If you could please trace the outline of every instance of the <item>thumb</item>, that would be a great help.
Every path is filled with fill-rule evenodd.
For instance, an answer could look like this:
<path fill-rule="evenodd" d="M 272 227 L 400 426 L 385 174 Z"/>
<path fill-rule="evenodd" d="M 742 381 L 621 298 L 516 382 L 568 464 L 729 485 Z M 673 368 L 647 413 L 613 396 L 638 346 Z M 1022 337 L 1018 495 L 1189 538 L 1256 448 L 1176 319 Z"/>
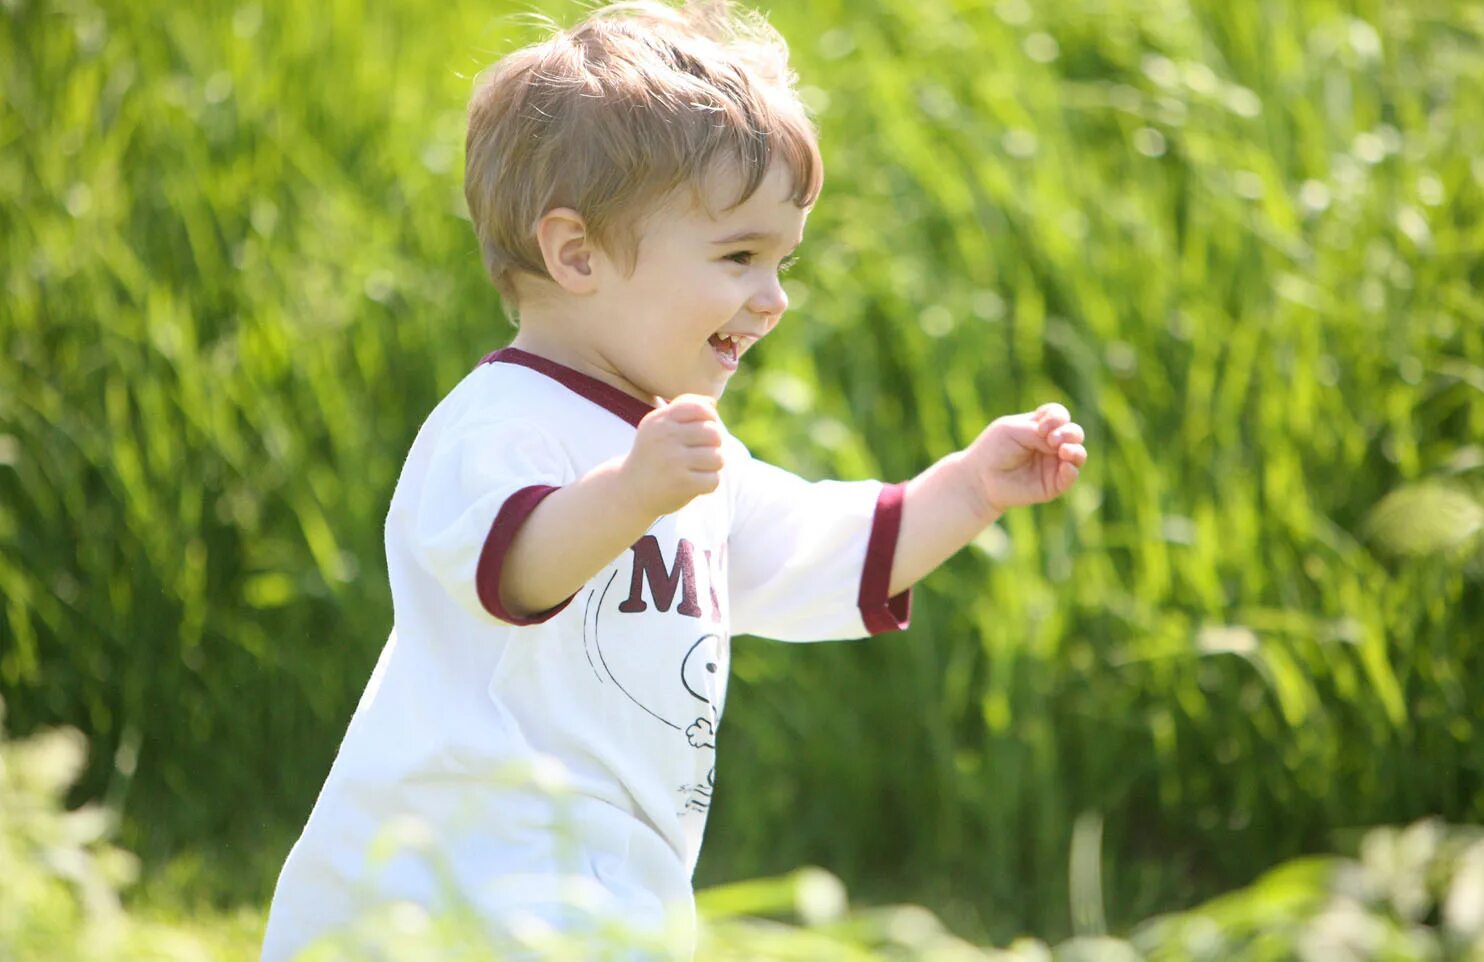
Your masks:
<path fill-rule="evenodd" d="M 719 420 L 715 400 L 704 395 L 692 394 L 682 394 L 663 405 L 662 409 L 668 412 L 678 420 L 683 422 Z"/>
<path fill-rule="evenodd" d="M 1039 421 L 1034 413 L 1025 413 L 1002 418 L 990 426 L 1000 428 L 1001 437 L 1016 444 L 1023 449 L 1044 453 L 1055 453 L 1057 447 L 1041 434 Z"/>

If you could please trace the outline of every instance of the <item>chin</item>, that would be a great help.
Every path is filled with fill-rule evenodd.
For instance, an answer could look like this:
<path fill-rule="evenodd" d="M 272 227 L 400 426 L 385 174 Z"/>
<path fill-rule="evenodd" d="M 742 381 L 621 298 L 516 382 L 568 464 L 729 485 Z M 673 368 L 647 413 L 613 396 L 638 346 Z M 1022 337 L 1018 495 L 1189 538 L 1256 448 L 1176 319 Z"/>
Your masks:
<path fill-rule="evenodd" d="M 676 393 L 668 396 L 666 400 L 672 400 L 682 394 L 688 394 L 708 397 L 714 400 L 720 400 L 731 378 L 723 377 L 710 380 L 701 380 L 682 384 L 677 386 Z"/>
<path fill-rule="evenodd" d="M 727 388 L 730 382 L 730 377 L 719 380 L 708 389 L 700 392 L 715 399 L 719 400 Z"/>

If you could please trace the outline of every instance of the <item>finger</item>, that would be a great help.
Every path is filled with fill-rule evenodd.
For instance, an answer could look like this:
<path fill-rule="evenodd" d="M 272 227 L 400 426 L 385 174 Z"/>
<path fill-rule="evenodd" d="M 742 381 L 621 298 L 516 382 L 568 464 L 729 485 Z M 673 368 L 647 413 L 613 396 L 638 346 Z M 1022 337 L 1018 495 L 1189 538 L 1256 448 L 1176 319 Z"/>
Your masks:
<path fill-rule="evenodd" d="M 697 471 L 719 472 L 725 467 L 724 459 L 719 449 L 711 448 L 689 448 L 687 452 L 684 462 L 688 470 Z"/>
<path fill-rule="evenodd" d="M 1027 416 L 1020 416 L 1015 418 L 1003 419 L 1009 439 L 1027 449 L 1046 454 L 1054 454 L 1058 446 L 1047 439 L 1048 430 Z"/>
<path fill-rule="evenodd" d="M 1080 471 L 1073 463 L 1064 461 L 1058 465 L 1056 477 L 1056 485 L 1058 494 L 1062 493 L 1069 489 L 1079 477 Z"/>
<path fill-rule="evenodd" d="M 1049 442 L 1053 444 L 1064 444 L 1068 443 L 1079 444 L 1085 440 L 1085 434 L 1080 425 L 1072 422 L 1053 429 L 1047 436 Z"/>
<path fill-rule="evenodd" d="M 1063 444 L 1058 448 L 1057 453 L 1059 460 L 1063 463 L 1068 463 L 1079 468 L 1086 463 L 1087 455 L 1085 447 L 1079 444 Z"/>
<path fill-rule="evenodd" d="M 697 489 L 708 493 L 716 490 L 720 483 L 720 471 L 691 470 L 688 474 L 691 482 Z"/>
<path fill-rule="evenodd" d="M 685 394 L 678 396 L 662 409 L 679 422 L 719 420 L 714 400 L 703 395 Z"/>
<path fill-rule="evenodd" d="M 1049 454 L 1055 453 L 1055 445 L 1050 444 L 1033 419 L 1033 415 L 1028 413 L 998 418 L 986 432 L 992 431 L 1003 441 L 1007 441 L 1017 445 L 1026 450 Z"/>
<path fill-rule="evenodd" d="M 709 414 L 703 405 L 689 403 L 681 404 L 671 402 L 655 408 L 644 415 L 641 419 L 638 426 L 641 430 L 646 428 L 654 432 L 673 434 L 674 430 L 687 424 L 716 419 L 713 411 Z"/>
<path fill-rule="evenodd" d="M 1039 424 L 1048 432 L 1069 422 L 1071 418 L 1067 409 L 1059 403 L 1051 402 L 1037 408 L 1035 416 Z"/>
<path fill-rule="evenodd" d="M 723 433 L 718 421 L 695 421 L 693 422 L 683 422 L 680 428 L 679 438 L 686 447 L 720 448 L 723 443 Z"/>

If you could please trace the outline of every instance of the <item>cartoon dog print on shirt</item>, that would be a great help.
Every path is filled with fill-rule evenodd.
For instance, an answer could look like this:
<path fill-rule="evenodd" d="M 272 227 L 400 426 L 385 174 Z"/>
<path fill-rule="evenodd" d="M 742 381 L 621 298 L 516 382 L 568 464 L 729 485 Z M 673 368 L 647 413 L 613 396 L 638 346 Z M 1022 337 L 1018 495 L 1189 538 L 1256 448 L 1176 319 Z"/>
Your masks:
<path fill-rule="evenodd" d="M 600 682 L 613 685 L 637 708 L 681 737 L 695 750 L 714 753 L 716 732 L 722 715 L 729 668 L 730 640 L 723 627 L 722 600 L 717 591 L 724 559 L 710 549 L 700 549 L 684 537 L 677 540 L 669 566 L 656 536 L 647 534 L 632 546 L 626 567 L 621 561 L 600 592 L 589 592 L 584 615 L 584 643 L 588 662 Z M 677 786 L 683 811 L 704 812 L 710 803 L 715 774 L 714 761 L 703 780 Z M 654 632 L 644 634 L 644 647 L 635 648 L 632 629 L 605 634 L 603 628 L 610 619 L 643 616 L 652 620 Z M 625 573 L 629 576 L 626 596 L 615 604 Z M 622 638 L 625 650 L 613 649 Z"/>

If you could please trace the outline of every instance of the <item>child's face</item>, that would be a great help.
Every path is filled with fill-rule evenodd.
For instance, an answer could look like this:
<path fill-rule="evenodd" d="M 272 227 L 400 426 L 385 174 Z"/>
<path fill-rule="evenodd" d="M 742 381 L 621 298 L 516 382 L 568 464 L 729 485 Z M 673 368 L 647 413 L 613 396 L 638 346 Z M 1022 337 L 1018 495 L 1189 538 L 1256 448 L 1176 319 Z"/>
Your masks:
<path fill-rule="evenodd" d="M 720 397 L 742 354 L 777 324 L 789 303 L 780 283 L 779 267 L 800 242 L 808 212 L 791 201 L 792 184 L 785 169 L 776 163 L 760 187 L 745 203 L 714 218 L 693 203 L 687 191 L 649 217 L 639 243 L 634 271 L 627 276 L 614 265 L 603 272 L 599 307 L 610 321 L 597 325 L 595 351 L 604 367 L 640 397 L 671 399 L 684 392 Z M 737 195 L 737 181 L 717 176 L 709 191 L 710 209 L 719 210 Z M 722 335 L 734 336 L 731 344 Z"/>

